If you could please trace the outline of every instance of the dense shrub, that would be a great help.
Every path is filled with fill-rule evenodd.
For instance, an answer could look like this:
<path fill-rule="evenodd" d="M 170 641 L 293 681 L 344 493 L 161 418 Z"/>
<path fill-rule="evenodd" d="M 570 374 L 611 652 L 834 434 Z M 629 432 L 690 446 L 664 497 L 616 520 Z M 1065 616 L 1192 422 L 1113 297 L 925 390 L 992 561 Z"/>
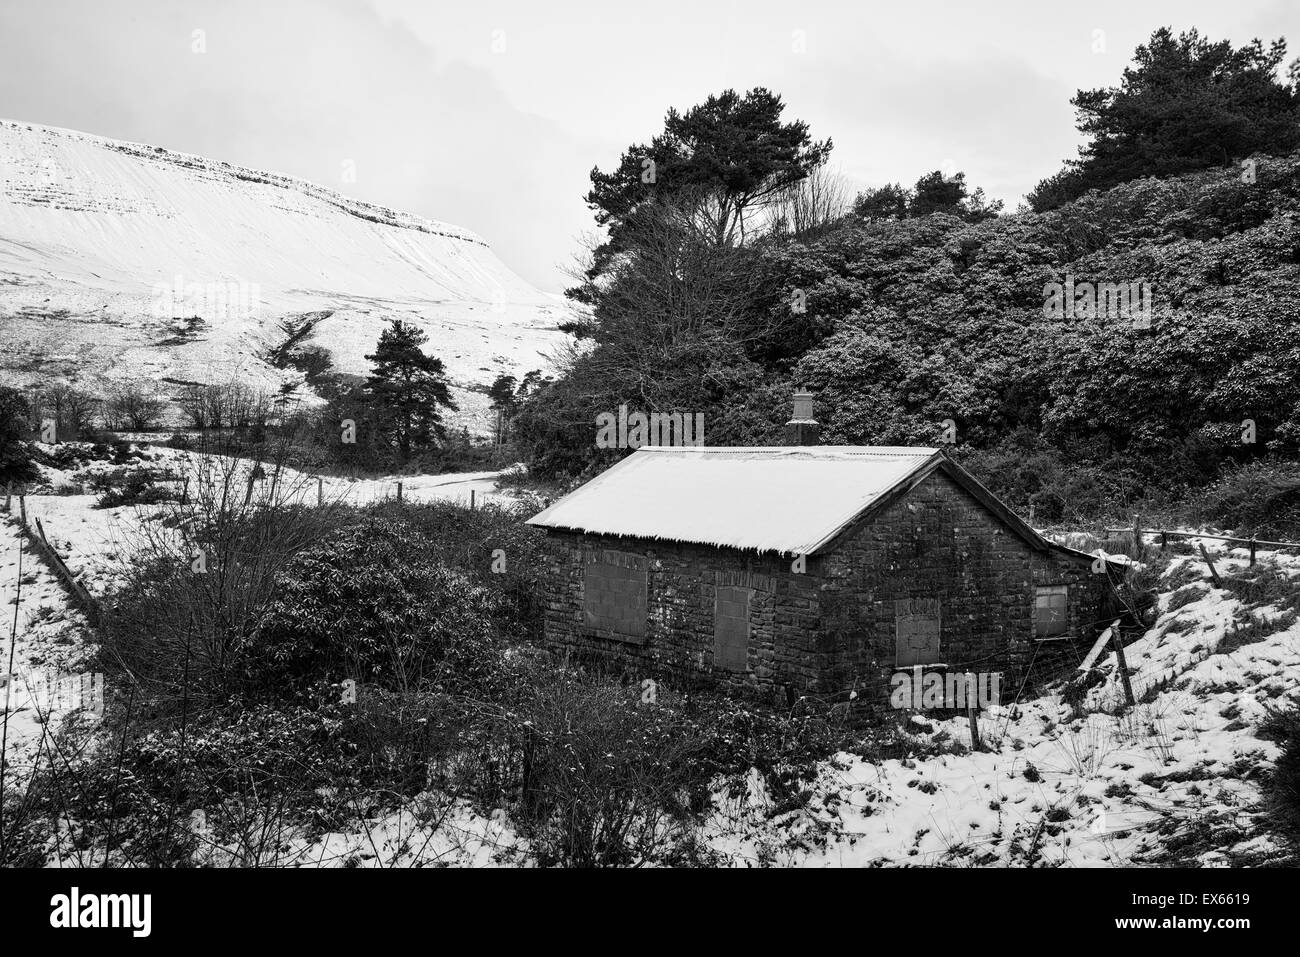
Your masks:
<path fill-rule="evenodd" d="M 192 489 L 188 503 L 165 503 L 159 516 L 141 524 L 134 539 L 125 543 L 132 557 L 125 583 L 103 604 L 100 663 L 107 672 L 127 674 L 156 710 L 177 714 L 183 697 L 206 704 L 224 700 L 244 683 L 243 647 L 279 588 L 279 574 L 298 552 L 318 542 L 338 524 L 332 509 L 295 506 L 259 507 L 255 502 L 245 505 L 240 481 L 226 481 L 219 490 Z"/>
<path fill-rule="evenodd" d="M 13 388 L 0 386 L 0 483 L 22 483 L 35 480 L 39 474 L 33 462 L 33 448 L 27 440 L 30 436 L 31 425 L 29 421 L 30 413 L 27 401 L 21 392 Z"/>
<path fill-rule="evenodd" d="M 202 860 L 215 842 L 230 845 L 242 863 L 264 863 L 276 855 L 282 834 L 319 818 L 330 809 L 329 791 L 349 787 L 354 781 L 349 743 L 340 732 L 343 706 L 321 698 L 294 703 L 258 704 L 243 700 L 227 701 L 222 708 L 193 713 L 184 722 L 151 722 L 135 702 L 133 723 L 123 710 L 110 716 L 114 728 L 95 748 L 72 742 L 64 731 L 55 747 L 61 757 L 37 768 L 10 823 L 23 828 L 11 835 L 9 854 L 15 861 L 42 862 L 45 852 L 84 866 L 190 866 Z M 41 819 L 66 822 L 57 831 L 39 826 Z M 194 826 L 194 815 L 201 815 L 206 833 L 201 839 Z"/>
<path fill-rule="evenodd" d="M 1203 493 L 1200 509 L 1206 520 L 1216 525 L 1246 533 L 1300 536 L 1300 463 L 1262 459 L 1227 471 Z"/>
<path fill-rule="evenodd" d="M 446 567 L 424 551 L 425 540 L 409 525 L 388 519 L 368 518 L 299 553 L 277 582 L 276 594 L 243 650 L 250 679 L 272 682 L 352 679 L 397 688 L 432 688 L 484 694 L 497 678 L 500 644 L 492 626 L 496 597 L 461 573 Z"/>
<path fill-rule="evenodd" d="M 107 508 L 130 505 L 147 505 L 176 499 L 176 493 L 168 487 L 156 484 L 157 475 L 146 469 L 117 469 L 110 473 L 100 473 L 92 478 L 91 485 L 102 492 L 96 502 L 98 508 Z"/>
<path fill-rule="evenodd" d="M 416 504 L 385 502 L 375 505 L 367 514 L 402 522 L 419 533 L 418 549 L 500 596 L 501 600 L 493 605 L 492 617 L 500 633 L 538 639 L 542 636 L 542 610 L 539 577 L 543 567 L 544 531 L 524 524 L 526 519 L 541 510 L 540 502 L 532 497 L 511 505 L 487 504 L 472 510 L 454 502 L 431 502 Z"/>

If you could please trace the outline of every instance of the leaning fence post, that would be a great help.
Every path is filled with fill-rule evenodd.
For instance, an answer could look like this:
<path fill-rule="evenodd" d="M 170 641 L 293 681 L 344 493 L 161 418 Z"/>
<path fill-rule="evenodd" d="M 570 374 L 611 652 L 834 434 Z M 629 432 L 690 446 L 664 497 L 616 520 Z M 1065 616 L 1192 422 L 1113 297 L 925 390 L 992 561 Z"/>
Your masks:
<path fill-rule="evenodd" d="M 1115 651 L 1118 669 L 1121 676 L 1127 702 L 1131 707 L 1135 702 L 1123 647 L 1122 629 L 1116 626 L 1112 631 L 1112 641 Z"/>
<path fill-rule="evenodd" d="M 1203 543 L 1198 543 L 1199 550 L 1209 569 L 1210 575 L 1213 582 L 1216 587 L 1221 586 L 1221 581 L 1213 562 L 1206 549 Z"/>

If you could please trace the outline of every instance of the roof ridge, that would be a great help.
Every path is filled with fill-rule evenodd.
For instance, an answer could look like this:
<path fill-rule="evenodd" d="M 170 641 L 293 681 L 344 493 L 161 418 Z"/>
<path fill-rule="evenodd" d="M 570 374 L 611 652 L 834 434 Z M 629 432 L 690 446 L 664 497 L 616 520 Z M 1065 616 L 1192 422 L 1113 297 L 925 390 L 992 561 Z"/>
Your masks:
<path fill-rule="evenodd" d="M 866 456 L 907 456 L 928 457 L 941 450 L 935 447 L 903 446 L 688 446 L 660 446 L 644 445 L 633 452 L 707 454 L 746 454 L 751 455 L 776 454 L 839 455 Z"/>

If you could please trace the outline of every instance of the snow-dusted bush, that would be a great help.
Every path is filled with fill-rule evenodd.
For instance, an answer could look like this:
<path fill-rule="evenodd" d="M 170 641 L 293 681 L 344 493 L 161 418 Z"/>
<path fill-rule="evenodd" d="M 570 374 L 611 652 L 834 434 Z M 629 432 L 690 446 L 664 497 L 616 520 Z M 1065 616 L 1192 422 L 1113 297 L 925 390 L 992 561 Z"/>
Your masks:
<path fill-rule="evenodd" d="M 177 495 L 172 489 L 156 484 L 154 473 L 146 469 L 119 468 L 107 473 L 100 473 L 92 477 L 90 485 L 100 492 L 96 505 L 102 509 L 129 505 L 148 505 L 176 499 Z"/>
<path fill-rule="evenodd" d="M 337 533 L 298 554 L 278 579 L 275 596 L 241 653 L 250 681 L 276 684 L 327 679 L 378 683 L 394 689 L 434 688 L 483 694 L 489 691 L 500 669 L 501 647 L 492 625 L 498 599 L 489 591 L 429 555 L 428 542 L 410 525 L 389 519 L 373 518 Z"/>
<path fill-rule="evenodd" d="M 296 506 L 259 507 L 256 502 L 245 504 L 241 482 L 228 482 L 223 494 L 192 488 L 187 502 L 165 502 L 155 519 L 139 525 L 140 540 L 128 544 L 133 550 L 125 584 L 106 601 L 100 635 L 103 668 L 112 676 L 126 676 L 138 694 L 147 697 L 159 711 L 178 713 L 184 699 L 204 705 L 221 701 L 239 689 L 247 678 L 241 650 L 279 589 L 279 575 L 297 553 L 316 543 L 337 526 L 338 518 L 331 509 Z"/>
<path fill-rule="evenodd" d="M 493 617 L 499 631 L 508 635 L 537 639 L 542 635 L 542 609 L 539 578 L 543 564 L 544 531 L 525 524 L 525 518 L 541 510 L 528 501 L 514 505 L 488 504 L 472 510 L 457 503 L 435 501 L 417 504 L 389 502 L 376 505 L 369 514 L 402 522 L 417 530 L 422 539 L 418 548 L 500 596 L 501 600 L 494 606 Z"/>
<path fill-rule="evenodd" d="M 1292 536 L 1300 534 L 1300 463 L 1277 460 L 1261 460 L 1228 471 L 1202 494 L 1201 509 L 1204 519 L 1220 527 L 1233 528 L 1240 532 L 1267 535 Z"/>
<path fill-rule="evenodd" d="M 23 483 L 35 479 L 38 474 L 33 462 L 33 449 L 26 440 L 30 436 L 31 425 L 29 421 L 30 413 L 27 401 L 21 392 L 12 388 L 0 386 L 0 483 Z"/>

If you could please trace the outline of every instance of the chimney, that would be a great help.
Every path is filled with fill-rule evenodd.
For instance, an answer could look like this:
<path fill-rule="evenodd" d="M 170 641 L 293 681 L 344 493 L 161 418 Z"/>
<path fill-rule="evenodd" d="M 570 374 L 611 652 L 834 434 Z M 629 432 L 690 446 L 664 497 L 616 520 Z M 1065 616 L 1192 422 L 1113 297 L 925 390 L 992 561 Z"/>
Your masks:
<path fill-rule="evenodd" d="M 785 444 L 791 446 L 814 445 L 818 444 L 819 425 L 814 416 L 814 397 L 812 393 L 800 388 L 793 396 L 793 416 L 785 425 Z"/>

